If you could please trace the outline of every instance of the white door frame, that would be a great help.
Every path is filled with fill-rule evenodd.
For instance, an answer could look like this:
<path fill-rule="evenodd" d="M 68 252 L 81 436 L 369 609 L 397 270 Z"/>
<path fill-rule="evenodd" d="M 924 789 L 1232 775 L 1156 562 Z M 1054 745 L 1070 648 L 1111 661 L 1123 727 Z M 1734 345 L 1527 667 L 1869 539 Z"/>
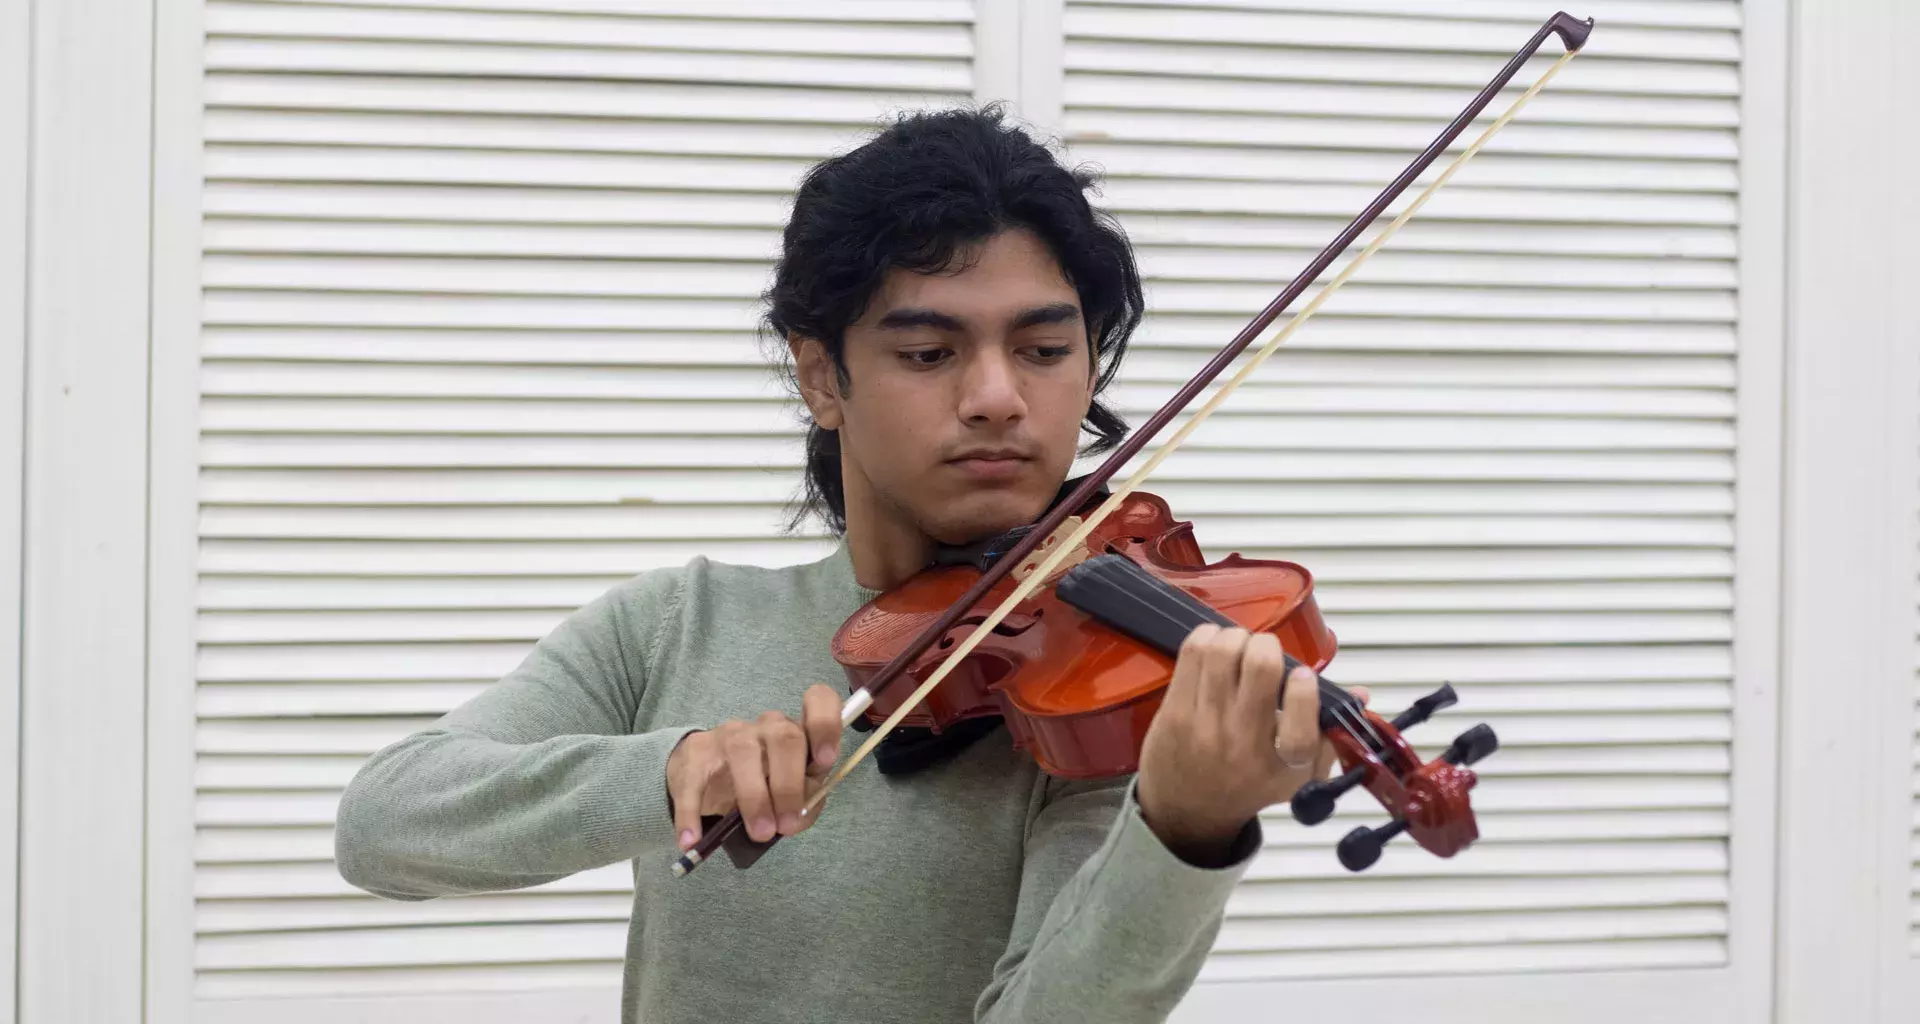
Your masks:
<path fill-rule="evenodd" d="M 1905 45 L 1920 28 L 1920 9 L 1908 0 L 1798 1 L 1792 12 L 1791 146 L 1789 152 L 1785 460 L 1781 737 L 1778 1006 L 1781 1021 L 1910 1021 L 1920 1018 L 1908 934 L 1915 651 L 1916 512 L 1920 507 L 1920 260 L 1911 235 L 1920 218 L 1912 186 L 1920 145 L 1912 129 L 1920 84 Z"/>
<path fill-rule="evenodd" d="M 19 773 L 17 1013 L 23 1021 L 139 1021 L 142 1015 L 145 818 L 148 313 L 150 289 L 152 0 L 42 0 L 28 10 L 30 142 L 26 308 Z"/>
<path fill-rule="evenodd" d="M 19 817 L 21 620 L 24 423 L 24 379 L 27 326 L 27 278 L 29 262 L 29 149 L 31 142 L 31 23 L 26 2 L 0 4 L 0 1024 L 15 1022 L 18 911 L 17 892 Z"/>
<path fill-rule="evenodd" d="M 156 14 L 154 49 L 154 195 L 153 230 L 149 526 L 147 787 L 146 1024 L 184 1024 L 194 1017 L 196 644 L 202 235 L 205 0 L 153 0 Z"/>

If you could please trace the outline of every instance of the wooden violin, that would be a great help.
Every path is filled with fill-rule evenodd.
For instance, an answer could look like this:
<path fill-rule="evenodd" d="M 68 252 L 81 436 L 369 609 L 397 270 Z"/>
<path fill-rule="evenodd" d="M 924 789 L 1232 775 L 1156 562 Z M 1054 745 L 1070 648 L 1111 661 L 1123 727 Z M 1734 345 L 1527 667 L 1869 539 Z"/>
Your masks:
<path fill-rule="evenodd" d="M 879 717 L 872 734 L 807 801 L 806 815 L 897 727 L 909 721 L 935 730 L 979 715 L 999 714 L 1045 770 L 1074 777 L 1133 771 L 1180 642 L 1200 623 L 1234 624 L 1275 634 L 1290 659 L 1324 668 L 1336 646 L 1312 599 L 1310 574 L 1296 564 L 1229 557 L 1209 566 L 1184 523 L 1138 486 L 1585 45 L 1594 23 L 1559 12 L 1549 19 L 1433 141 L 1321 251 L 1234 339 L 1035 524 L 1014 532 L 975 566 L 934 567 L 860 609 L 835 636 L 835 651 L 856 687 L 841 709 L 842 727 Z M 1434 762 L 1422 762 L 1399 733 L 1456 701 L 1451 686 L 1442 686 L 1389 722 L 1323 678 L 1320 727 L 1339 753 L 1343 774 L 1303 786 L 1293 799 L 1294 816 L 1307 825 L 1327 819 L 1338 796 L 1363 784 L 1392 816 L 1386 827 L 1357 829 L 1341 842 L 1338 854 L 1348 868 L 1360 871 L 1377 860 L 1384 843 L 1404 830 L 1437 856 L 1451 856 L 1478 837 L 1468 795 L 1476 776 L 1465 767 L 1498 747 L 1493 732 L 1484 725 L 1466 731 Z M 1099 501 L 1106 483 L 1240 356 L 1453 143 L 1550 36 L 1558 35 L 1566 51 L 1446 168 L 1123 482 Z M 738 867 L 748 867 L 777 840 L 751 842 L 738 809 L 710 821 L 699 841 L 672 864 L 675 875 L 687 874 L 724 846 Z M 917 682 L 910 694 L 894 689 L 904 677 Z"/>
<path fill-rule="evenodd" d="M 1330 662 L 1338 645 L 1317 607 L 1308 570 L 1292 562 L 1229 557 L 1208 565 L 1187 522 L 1176 521 L 1162 498 L 1136 490 L 1065 558 L 1056 580 L 1020 601 L 903 723 L 941 730 L 970 717 L 1003 717 L 1018 748 L 1027 749 L 1047 773 L 1066 778 L 1107 777 L 1136 771 L 1144 739 L 1166 690 L 1180 644 L 1196 626 L 1208 622 L 1276 635 L 1291 667 L 1304 661 L 1319 672 Z M 1384 843 L 1403 830 L 1435 855 L 1450 857 L 1478 838 L 1468 794 L 1477 777 L 1465 767 L 1497 750 L 1497 738 L 1485 724 L 1466 731 L 1441 758 L 1423 764 L 1400 733 L 1456 701 L 1451 686 L 1443 686 L 1389 722 L 1322 676 L 1319 726 L 1338 754 L 1343 774 L 1303 785 L 1291 802 L 1295 818 L 1308 826 L 1326 820 L 1339 796 L 1362 785 L 1393 815 L 1386 828 L 1357 828 L 1340 842 L 1337 856 L 1352 871 L 1376 862 Z M 832 651 L 856 686 L 871 690 L 873 678 L 973 585 L 987 565 L 965 564 L 933 568 L 874 599 L 849 618 L 833 639 Z M 924 680 L 1039 563 L 1030 556 L 905 670 Z M 900 708 L 899 697 L 881 696 L 865 712 L 876 724 Z M 990 544 L 981 562 L 994 558 Z"/>

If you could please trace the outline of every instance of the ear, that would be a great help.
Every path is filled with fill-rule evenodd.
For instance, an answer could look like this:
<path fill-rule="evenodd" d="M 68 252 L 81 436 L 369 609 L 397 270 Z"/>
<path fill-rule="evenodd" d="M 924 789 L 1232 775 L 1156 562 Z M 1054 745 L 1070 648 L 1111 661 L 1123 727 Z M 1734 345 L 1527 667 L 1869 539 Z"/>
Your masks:
<path fill-rule="evenodd" d="M 823 343 L 814 338 L 794 336 L 789 338 L 789 347 L 793 358 L 802 399 L 806 404 L 815 423 L 823 429 L 838 430 L 844 422 L 839 385 L 839 373 Z"/>

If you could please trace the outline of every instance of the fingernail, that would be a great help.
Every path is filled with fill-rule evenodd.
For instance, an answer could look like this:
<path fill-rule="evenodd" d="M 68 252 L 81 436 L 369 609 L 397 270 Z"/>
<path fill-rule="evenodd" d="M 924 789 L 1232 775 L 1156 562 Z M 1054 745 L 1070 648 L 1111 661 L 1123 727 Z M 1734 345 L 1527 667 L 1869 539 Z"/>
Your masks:
<path fill-rule="evenodd" d="M 833 747 L 821 746 L 816 750 L 815 759 L 817 763 L 824 766 L 832 763 L 835 758 L 836 752 Z"/>
<path fill-rule="evenodd" d="M 755 834 L 756 841 L 764 841 L 771 838 L 775 830 L 774 822 L 770 819 L 763 817 L 759 817 L 754 820 L 752 830 Z"/>
<path fill-rule="evenodd" d="M 679 838 L 679 843 L 682 849 L 688 849 L 695 845 L 697 837 L 693 830 L 689 829 L 681 831 Z"/>
<path fill-rule="evenodd" d="M 779 826 L 782 832 L 790 834 L 798 830 L 800 822 L 798 816 L 792 813 L 787 813 L 780 816 L 779 821 Z"/>

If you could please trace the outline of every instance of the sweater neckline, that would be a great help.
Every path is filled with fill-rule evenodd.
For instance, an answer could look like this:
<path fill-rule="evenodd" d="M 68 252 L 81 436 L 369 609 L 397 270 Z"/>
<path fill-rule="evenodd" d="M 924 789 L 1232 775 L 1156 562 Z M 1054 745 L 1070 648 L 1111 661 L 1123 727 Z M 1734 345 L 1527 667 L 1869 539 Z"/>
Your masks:
<path fill-rule="evenodd" d="M 836 592 L 853 599 L 855 606 L 863 605 L 880 596 L 883 591 L 862 586 L 856 579 L 849 545 L 843 537 L 832 553 L 821 563 L 826 579 Z"/>

